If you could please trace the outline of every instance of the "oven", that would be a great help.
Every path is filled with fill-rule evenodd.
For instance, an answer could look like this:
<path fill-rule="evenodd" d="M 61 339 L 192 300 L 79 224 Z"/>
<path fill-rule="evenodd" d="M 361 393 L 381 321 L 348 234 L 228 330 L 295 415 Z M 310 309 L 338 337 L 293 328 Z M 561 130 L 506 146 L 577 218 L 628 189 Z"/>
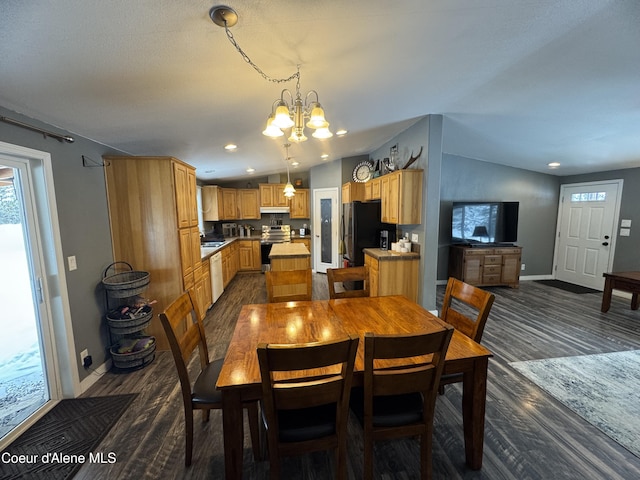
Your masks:
<path fill-rule="evenodd" d="M 270 270 L 270 261 L 269 256 L 273 244 L 290 242 L 290 225 L 262 225 L 261 250 L 261 263 L 263 272 Z"/>

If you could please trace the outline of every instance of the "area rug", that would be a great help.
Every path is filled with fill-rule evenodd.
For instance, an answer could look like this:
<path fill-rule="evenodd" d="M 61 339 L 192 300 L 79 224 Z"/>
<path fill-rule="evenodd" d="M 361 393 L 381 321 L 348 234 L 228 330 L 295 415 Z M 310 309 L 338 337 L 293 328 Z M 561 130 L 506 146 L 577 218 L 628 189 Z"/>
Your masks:
<path fill-rule="evenodd" d="M 571 410 L 599 429 L 636 456 L 640 457 L 640 350 L 612 353 L 547 359 L 510 363 L 511 366 L 562 403 Z"/>
<path fill-rule="evenodd" d="M 594 293 L 602 293 L 598 290 L 594 289 L 570 283 L 558 280 L 552 279 L 550 280 L 536 280 L 536 282 L 573 293 L 579 294 Z"/>
<path fill-rule="evenodd" d="M 127 408 L 136 395 L 123 395 L 62 400 L 4 450 L 0 458 L 0 479 L 30 479 L 57 480 L 70 479 L 85 462 L 104 462 L 114 461 L 109 456 L 111 452 L 99 452 L 94 450 Z"/>

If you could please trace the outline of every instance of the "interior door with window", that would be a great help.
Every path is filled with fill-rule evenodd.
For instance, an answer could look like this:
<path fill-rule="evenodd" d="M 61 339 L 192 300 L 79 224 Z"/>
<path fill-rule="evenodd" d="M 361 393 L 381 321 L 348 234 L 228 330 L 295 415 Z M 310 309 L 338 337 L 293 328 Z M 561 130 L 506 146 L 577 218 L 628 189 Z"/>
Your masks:
<path fill-rule="evenodd" d="M 591 288 L 602 290 L 604 285 L 603 273 L 612 269 L 618 217 L 622 187 L 622 180 L 612 180 L 612 181 L 565 185 L 561 187 L 556 249 L 555 270 L 556 279 Z"/>
<path fill-rule="evenodd" d="M 313 189 L 314 206 L 313 215 L 313 229 L 312 234 L 313 244 L 314 268 L 316 272 L 326 273 L 326 268 L 337 268 L 339 265 L 339 257 L 338 253 L 339 241 L 339 232 L 340 206 L 338 202 L 338 188 Z"/>

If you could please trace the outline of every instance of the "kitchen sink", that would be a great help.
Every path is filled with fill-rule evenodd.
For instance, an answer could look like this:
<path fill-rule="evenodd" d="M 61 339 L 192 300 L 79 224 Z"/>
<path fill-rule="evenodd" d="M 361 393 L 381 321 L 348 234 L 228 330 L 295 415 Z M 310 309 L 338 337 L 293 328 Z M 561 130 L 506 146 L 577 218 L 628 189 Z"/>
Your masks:
<path fill-rule="evenodd" d="M 226 242 L 224 241 L 214 241 L 210 242 L 203 242 L 200 247 L 217 248 L 223 246 Z"/>

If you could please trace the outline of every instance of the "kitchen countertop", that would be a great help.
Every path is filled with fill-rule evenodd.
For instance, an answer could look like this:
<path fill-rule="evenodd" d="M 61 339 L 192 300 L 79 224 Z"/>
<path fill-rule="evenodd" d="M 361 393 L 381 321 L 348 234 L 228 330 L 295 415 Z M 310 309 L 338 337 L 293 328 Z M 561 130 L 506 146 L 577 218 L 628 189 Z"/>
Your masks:
<path fill-rule="evenodd" d="M 415 252 L 397 252 L 389 250 L 383 250 L 379 248 L 366 248 L 362 251 L 366 254 L 364 255 L 369 255 L 374 258 L 380 261 L 397 260 L 416 260 L 420 258 L 420 254 Z"/>
<path fill-rule="evenodd" d="M 226 238 L 223 244 L 217 247 L 201 247 L 201 259 L 204 260 L 225 248 L 235 241 L 238 240 L 243 240 L 260 241 L 262 237 L 259 235 L 251 235 L 253 236 L 237 237 L 230 237 Z"/>
<path fill-rule="evenodd" d="M 269 259 L 280 258 L 286 258 L 307 257 L 311 256 L 309 251 L 304 244 L 300 243 L 295 243 L 291 242 L 289 243 L 282 243 L 274 244 L 269 255 Z"/>

